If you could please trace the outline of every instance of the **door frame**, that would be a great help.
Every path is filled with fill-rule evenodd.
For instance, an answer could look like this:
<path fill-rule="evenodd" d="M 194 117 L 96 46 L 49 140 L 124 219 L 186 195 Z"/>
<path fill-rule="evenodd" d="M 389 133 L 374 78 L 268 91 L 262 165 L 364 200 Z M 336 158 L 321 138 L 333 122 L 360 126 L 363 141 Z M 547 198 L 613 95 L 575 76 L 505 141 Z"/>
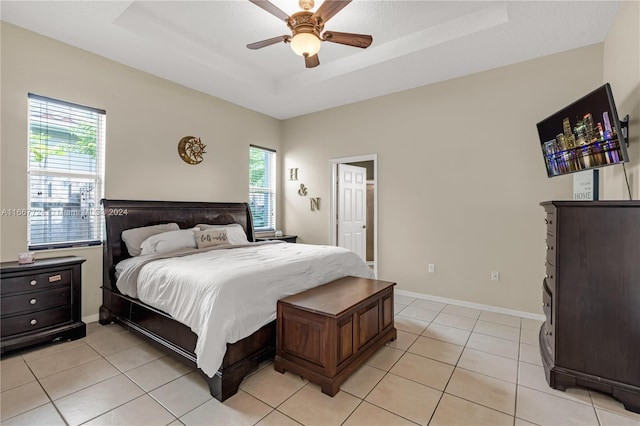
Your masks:
<path fill-rule="evenodd" d="M 338 164 L 344 164 L 367 161 L 373 161 L 374 185 L 374 207 L 373 205 L 374 216 L 373 220 L 374 226 L 373 235 L 374 233 L 374 250 L 373 271 L 376 278 L 378 275 L 378 265 L 379 261 L 378 256 L 378 182 L 377 159 L 377 154 L 367 154 L 365 155 L 335 158 L 330 160 L 331 193 L 330 202 L 330 221 L 331 245 L 338 246 L 337 235 L 337 229 L 338 223 L 337 219 L 338 213 L 337 203 L 338 195 Z"/>

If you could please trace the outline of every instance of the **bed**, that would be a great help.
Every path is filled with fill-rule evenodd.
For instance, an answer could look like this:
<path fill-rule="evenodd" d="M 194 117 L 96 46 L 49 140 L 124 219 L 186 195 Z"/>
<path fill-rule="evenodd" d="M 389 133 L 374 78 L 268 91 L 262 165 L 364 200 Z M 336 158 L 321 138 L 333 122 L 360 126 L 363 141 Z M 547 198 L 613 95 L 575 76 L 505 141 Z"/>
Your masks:
<path fill-rule="evenodd" d="M 106 240 L 104 244 L 104 258 L 103 303 L 100 309 L 100 324 L 115 322 L 120 324 L 193 367 L 198 369 L 208 384 L 213 397 L 222 401 L 236 393 L 243 378 L 258 367 L 259 363 L 273 357 L 275 353 L 275 312 L 276 307 L 274 295 L 264 296 L 265 305 L 258 306 L 255 301 L 246 301 L 233 294 L 222 299 L 245 303 L 238 311 L 245 312 L 248 306 L 257 306 L 254 310 L 263 313 L 261 322 L 250 331 L 235 331 L 234 338 L 221 342 L 222 348 L 217 352 L 203 352 L 203 344 L 206 340 L 200 327 L 190 322 L 191 316 L 181 317 L 180 310 L 174 311 L 154 299 L 145 299 L 147 295 L 142 286 L 140 297 L 132 288 L 122 287 L 122 265 L 135 263 L 145 256 L 131 256 L 122 237 L 122 231 L 174 222 L 182 229 L 188 229 L 200 224 L 241 226 L 249 242 L 253 242 L 255 238 L 251 214 L 247 203 L 182 202 L 110 200 L 104 199 L 103 203 L 106 228 Z M 202 252 L 211 251 L 212 256 L 230 256 L 234 251 L 253 250 L 263 253 L 276 253 L 294 249 L 300 251 L 304 246 L 270 242 L 245 244 L 240 248 L 210 247 Z M 271 294 L 271 286 L 285 285 L 288 280 L 294 282 L 282 273 L 268 282 L 267 274 L 262 273 L 253 276 L 243 273 L 243 281 L 238 284 L 234 281 L 231 287 L 256 285 L 256 294 L 265 289 Z M 226 329 L 233 317 L 214 315 L 220 311 L 212 308 L 212 313 L 207 316 L 210 330 Z M 143 268 L 162 269 L 156 265 L 181 261 L 172 254 L 149 263 Z M 193 254 L 188 250 L 182 256 L 195 266 L 206 253 Z M 300 283 L 303 289 L 330 281 L 320 282 L 316 273 L 305 283 Z M 310 262 L 302 268 L 313 272 L 319 262 Z M 233 269 L 234 261 L 224 258 L 227 268 Z M 187 294 L 197 290 L 186 282 Z M 248 265 L 245 253 L 245 264 L 237 270 L 246 271 Z M 176 288 L 174 282 L 162 288 Z M 164 285 L 156 280 L 153 287 Z M 291 287 L 284 290 L 291 292 Z"/>

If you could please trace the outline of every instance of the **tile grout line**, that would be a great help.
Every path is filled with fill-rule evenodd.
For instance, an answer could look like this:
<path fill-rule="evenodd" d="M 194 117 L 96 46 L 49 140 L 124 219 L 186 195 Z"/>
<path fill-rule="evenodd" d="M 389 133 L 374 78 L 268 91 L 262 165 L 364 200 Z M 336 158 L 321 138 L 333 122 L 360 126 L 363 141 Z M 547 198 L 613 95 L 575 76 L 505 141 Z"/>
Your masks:
<path fill-rule="evenodd" d="M 594 412 L 597 421 L 600 426 L 603 426 L 599 415 L 594 403 L 591 391 L 589 390 L 587 390 L 588 394 L 589 394 L 589 398 L 591 402 Z"/>
<path fill-rule="evenodd" d="M 403 354 L 393 364 L 388 370 L 384 370 L 366 363 L 362 364 L 385 372 L 385 373 L 367 393 L 361 400 L 361 401 L 356 407 L 342 423 L 343 424 L 354 414 L 358 407 L 359 407 L 365 402 L 374 406 L 384 411 L 416 424 L 417 423 L 397 413 L 387 410 L 387 409 L 367 400 L 366 402 L 366 397 L 368 397 L 378 384 L 386 377 L 391 374 L 398 377 L 402 377 L 390 372 L 393 367 L 406 353 L 409 353 L 407 347 L 407 350 L 403 350 Z M 346 391 L 343 391 L 357 398 L 358 397 Z M 393 347 L 391 349 L 399 349 Z M 386 345 L 388 348 L 389 344 Z M 413 333 L 408 333 L 414 335 Z M 419 337 L 422 335 L 417 335 Z"/>
<path fill-rule="evenodd" d="M 68 397 L 93 386 L 104 382 L 120 375 L 124 376 L 128 380 L 130 381 L 143 392 L 143 394 L 108 410 L 82 423 L 85 423 L 103 415 L 141 397 L 147 395 L 157 402 L 173 416 L 175 420 L 179 419 L 170 410 L 158 401 L 137 383 L 128 376 L 126 372 L 122 371 L 103 355 L 88 343 L 85 341 L 82 342 L 98 354 L 100 358 L 95 359 L 75 365 L 71 367 L 50 375 L 38 378 L 33 371 L 27 360 L 22 357 L 24 362 L 32 373 L 34 377 L 56 411 L 67 425 L 70 425 L 66 418 L 59 409 L 55 401 L 40 381 L 41 380 L 78 367 L 100 359 L 104 360 L 116 370 L 118 374 L 104 379 L 78 389 L 57 399 L 58 400 Z M 129 348 L 140 346 L 145 343 L 142 340 L 141 343 L 133 345 Z M 137 367 L 139 367 L 148 364 L 156 360 L 151 360 Z M 57 353 L 61 353 L 75 348 L 76 347 L 65 350 L 56 352 Z M 166 383 L 169 383 L 178 379 L 176 378 Z M 38 360 L 43 358 L 35 358 L 33 361 Z M 124 332 L 119 334 L 129 333 L 125 330 Z"/>
<path fill-rule="evenodd" d="M 69 424 L 66 419 L 59 410 L 55 403 L 34 372 L 31 367 L 21 354 L 20 356 L 23 362 L 33 376 L 35 380 L 34 380 L 42 390 L 48 399 L 48 402 L 45 403 L 36 407 L 34 407 L 24 412 L 15 415 L 2 421 L 6 421 L 16 417 L 27 413 L 50 403 L 54 409 L 58 414 L 65 424 L 68 426 Z M 14 389 L 18 387 L 17 386 L 10 389 Z M 28 382 L 28 384 L 33 382 Z"/>
<path fill-rule="evenodd" d="M 518 391 L 520 379 L 519 375 L 520 369 L 521 344 L 522 334 L 522 328 L 520 328 L 519 336 L 518 349 L 518 359 L 516 367 L 516 382 L 514 398 L 514 426 L 515 426 L 515 420 L 517 416 L 517 412 L 518 404 L 517 406 L 518 396 Z M 522 326 L 522 320 L 521 323 Z"/>
<path fill-rule="evenodd" d="M 427 424 L 430 424 L 434 417 L 441 402 L 447 388 L 456 369 L 463 352 L 473 332 L 471 329 L 463 347 L 462 345 L 462 350 L 459 355 L 455 365 L 452 372 L 447 381 L 444 387 L 436 405 L 431 415 Z M 474 327 L 475 329 L 475 322 Z M 477 318 L 476 321 L 477 324 Z"/>
<path fill-rule="evenodd" d="M 390 366 L 389 370 L 382 370 L 374 366 L 365 363 L 364 365 L 384 371 L 386 372 L 367 393 L 356 407 L 342 423 L 343 425 L 363 403 L 366 402 L 387 412 L 411 422 L 414 423 L 413 421 L 397 413 L 392 412 L 386 409 L 366 400 L 366 398 L 384 378 L 391 374 L 398 377 L 405 379 L 404 377 L 391 373 L 391 369 L 403 358 L 405 354 L 410 353 L 408 350 L 417 339 L 423 335 L 421 334 L 416 335 L 416 334 L 404 331 L 406 333 L 411 334 L 417 337 L 407 349 L 401 351 L 404 353 Z M 438 391 L 442 392 L 438 401 L 431 416 L 429 421 L 431 421 L 431 418 L 435 412 L 444 392 L 424 384 L 407 379 L 415 383 L 417 383 L 423 386 L 429 387 Z M 425 331 L 432 322 L 433 321 L 429 321 L 428 325 L 420 332 L 422 333 Z M 408 317 L 407 318 L 415 319 L 417 318 Z M 387 343 L 386 347 L 389 347 L 389 344 Z M 394 349 L 398 349 L 399 348 L 391 347 Z M 406 306 L 410 306 L 412 302 Z M 397 313 L 394 317 L 399 315 Z M 358 397 L 352 394 L 354 397 Z M 423 357 L 429 359 L 431 358 Z M 346 393 L 350 392 L 345 391 Z"/>

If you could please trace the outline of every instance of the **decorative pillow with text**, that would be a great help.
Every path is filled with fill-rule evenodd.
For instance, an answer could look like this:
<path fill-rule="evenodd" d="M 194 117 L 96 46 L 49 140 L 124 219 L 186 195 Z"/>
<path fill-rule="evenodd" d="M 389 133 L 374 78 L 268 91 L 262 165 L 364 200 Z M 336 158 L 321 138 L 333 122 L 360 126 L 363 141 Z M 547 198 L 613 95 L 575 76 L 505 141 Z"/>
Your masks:
<path fill-rule="evenodd" d="M 229 242 L 226 230 L 214 229 L 209 229 L 201 231 L 194 231 L 195 240 L 198 248 L 203 248 L 220 245 L 228 245 Z"/>
<path fill-rule="evenodd" d="M 241 224 L 232 224 L 223 225 L 205 224 L 201 224 L 195 225 L 202 230 L 214 229 L 218 230 L 222 230 L 226 231 L 229 244 L 236 245 L 248 244 L 249 242 L 246 234 Z"/>

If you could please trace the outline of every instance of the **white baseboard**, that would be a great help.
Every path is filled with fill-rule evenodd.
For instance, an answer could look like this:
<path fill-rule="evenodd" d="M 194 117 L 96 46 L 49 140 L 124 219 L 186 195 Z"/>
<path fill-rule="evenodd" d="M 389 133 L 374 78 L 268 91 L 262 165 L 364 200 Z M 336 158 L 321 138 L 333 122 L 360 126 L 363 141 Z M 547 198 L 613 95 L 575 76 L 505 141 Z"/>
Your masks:
<path fill-rule="evenodd" d="M 93 322 L 97 322 L 99 319 L 99 314 L 92 314 L 94 315 L 90 315 L 82 317 L 82 321 L 86 324 Z"/>
<path fill-rule="evenodd" d="M 403 290 L 394 290 L 395 293 L 404 296 L 450 304 L 478 309 L 515 316 L 537 320 L 544 321 L 546 317 L 542 314 L 537 314 L 488 305 L 481 304 L 435 296 Z M 99 314 L 87 315 L 89 316 L 82 317 L 82 321 L 86 323 L 97 322 L 99 319 Z"/>
<path fill-rule="evenodd" d="M 542 314 L 536 314 L 528 312 L 515 310 L 494 306 L 446 298 L 403 290 L 394 290 L 394 293 L 405 296 L 421 299 L 434 301 L 449 304 L 466 307 L 478 309 L 515 316 L 541 321 L 545 321 L 545 316 Z"/>

